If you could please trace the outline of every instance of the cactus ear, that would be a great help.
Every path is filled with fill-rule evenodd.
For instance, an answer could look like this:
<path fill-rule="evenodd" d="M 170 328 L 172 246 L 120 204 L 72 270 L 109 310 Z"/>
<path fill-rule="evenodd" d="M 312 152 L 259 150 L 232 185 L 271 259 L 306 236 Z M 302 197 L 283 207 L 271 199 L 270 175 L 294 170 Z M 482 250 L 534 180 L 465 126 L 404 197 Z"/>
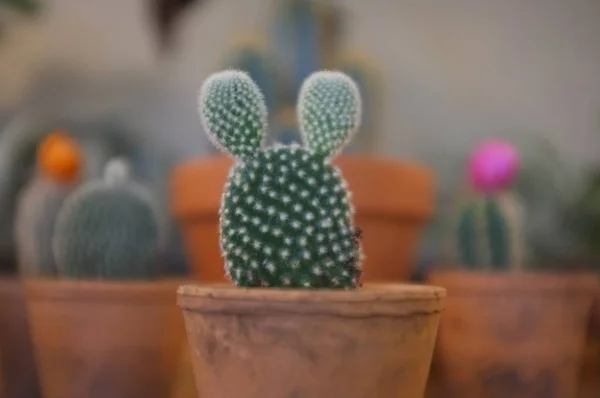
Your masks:
<path fill-rule="evenodd" d="M 320 71 L 313 74 L 305 80 L 300 91 L 297 111 L 300 129 L 307 146 L 312 152 L 328 158 L 335 156 L 352 137 L 360 125 L 361 111 L 361 101 L 359 89 L 353 80 L 344 73 L 332 71 Z"/>
<path fill-rule="evenodd" d="M 242 160 L 250 158 L 262 147 L 267 128 L 267 111 L 263 95 L 257 85 L 245 72 L 234 70 L 229 70 L 212 74 L 201 86 L 199 101 L 199 111 L 203 125 L 209 137 L 218 148 Z"/>

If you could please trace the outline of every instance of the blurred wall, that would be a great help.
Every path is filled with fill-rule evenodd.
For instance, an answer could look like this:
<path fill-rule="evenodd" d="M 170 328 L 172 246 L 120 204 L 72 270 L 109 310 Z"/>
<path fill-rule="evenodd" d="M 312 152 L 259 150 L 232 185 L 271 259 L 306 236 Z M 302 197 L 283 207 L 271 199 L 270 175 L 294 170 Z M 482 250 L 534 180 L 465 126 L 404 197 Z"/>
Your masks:
<path fill-rule="evenodd" d="M 380 146 L 385 154 L 424 157 L 434 148 L 462 149 L 481 137 L 510 132 L 531 132 L 551 138 L 568 158 L 576 163 L 594 161 L 600 148 L 600 2 L 593 0 L 414 0 L 337 0 L 348 9 L 347 45 L 360 47 L 372 55 L 382 68 L 385 80 L 384 136 Z M 166 134 L 190 156 L 205 151 L 196 114 L 195 95 L 201 80 L 219 66 L 219 58 L 236 37 L 248 31 L 265 28 L 273 0 L 210 0 L 186 14 L 179 31 L 178 46 L 168 59 L 159 59 L 142 0 L 44 0 L 48 11 L 39 23 L 27 23 L 11 28 L 0 48 L 0 107 L 23 101 L 37 71 L 49 64 L 67 68 L 89 79 L 104 79 L 121 72 L 145 77 L 153 88 L 142 92 L 131 117 L 141 125 L 154 126 L 154 134 Z"/>

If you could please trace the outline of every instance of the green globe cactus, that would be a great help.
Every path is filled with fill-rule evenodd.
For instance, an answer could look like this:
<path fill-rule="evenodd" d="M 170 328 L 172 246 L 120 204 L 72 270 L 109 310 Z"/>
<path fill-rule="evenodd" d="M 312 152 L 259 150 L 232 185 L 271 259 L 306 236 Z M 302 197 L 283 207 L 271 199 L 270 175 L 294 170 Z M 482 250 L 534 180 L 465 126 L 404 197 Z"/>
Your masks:
<path fill-rule="evenodd" d="M 229 70 L 214 74 L 205 81 L 201 89 L 199 108 L 204 127 L 213 143 L 237 159 L 225 188 L 220 211 L 220 232 L 226 272 L 236 286 L 248 287 L 257 286 L 308 288 L 353 288 L 360 285 L 362 254 L 358 231 L 353 225 L 353 207 L 350 194 L 340 172 L 330 161 L 353 135 L 360 123 L 360 96 L 357 86 L 349 77 L 339 72 L 326 71 L 314 73 L 304 83 L 299 94 L 298 109 L 299 124 L 305 143 L 304 147 L 296 145 L 263 148 L 267 127 L 267 111 L 260 89 L 245 72 Z"/>
<path fill-rule="evenodd" d="M 129 179 L 129 171 L 127 163 L 120 159 L 114 159 L 107 163 L 104 180 L 90 182 L 83 185 L 67 198 L 58 216 L 53 242 L 53 249 L 59 273 L 67 277 L 78 278 L 148 279 L 158 276 L 158 256 L 162 245 L 163 235 L 154 205 L 150 197 L 144 189 Z"/>

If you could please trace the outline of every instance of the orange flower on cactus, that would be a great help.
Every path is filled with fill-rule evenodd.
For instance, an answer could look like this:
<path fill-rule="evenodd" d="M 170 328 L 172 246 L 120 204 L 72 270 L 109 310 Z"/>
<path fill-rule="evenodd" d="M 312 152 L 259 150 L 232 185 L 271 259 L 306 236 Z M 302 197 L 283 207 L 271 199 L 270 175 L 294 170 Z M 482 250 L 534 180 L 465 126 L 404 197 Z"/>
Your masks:
<path fill-rule="evenodd" d="M 80 149 L 76 142 L 68 136 L 66 132 L 61 129 L 50 134 L 41 142 L 38 152 L 38 164 L 43 173 L 48 177 L 58 182 L 67 183 L 75 181 L 79 177 L 82 166 L 82 157 Z"/>

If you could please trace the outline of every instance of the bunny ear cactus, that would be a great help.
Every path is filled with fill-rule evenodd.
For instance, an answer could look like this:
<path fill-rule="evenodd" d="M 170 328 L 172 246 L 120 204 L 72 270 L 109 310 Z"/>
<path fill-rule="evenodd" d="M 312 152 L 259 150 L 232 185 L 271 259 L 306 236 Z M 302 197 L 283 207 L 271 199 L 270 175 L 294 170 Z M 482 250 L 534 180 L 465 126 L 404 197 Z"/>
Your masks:
<path fill-rule="evenodd" d="M 516 149 L 509 143 L 494 141 L 486 143 L 476 150 L 471 159 L 469 166 L 471 183 L 477 194 L 463 205 L 460 211 L 457 229 L 458 252 L 463 265 L 472 269 L 489 268 L 503 270 L 522 267 L 524 260 L 524 228 L 522 207 L 517 198 L 507 192 L 515 178 L 519 167 L 519 158 Z"/>
<path fill-rule="evenodd" d="M 86 183 L 73 193 L 65 202 L 58 216 L 53 243 L 54 254 L 60 274 L 73 278 L 149 279 L 158 276 L 157 260 L 162 241 L 162 233 L 154 204 L 145 190 L 130 180 L 128 164 L 120 159 L 114 159 L 107 163 L 104 180 Z"/>
<path fill-rule="evenodd" d="M 362 252 L 357 231 L 353 226 L 353 208 L 348 190 L 339 170 L 330 164 L 330 159 L 340 151 L 360 125 L 360 96 L 356 85 L 350 78 L 339 72 L 316 72 L 305 81 L 300 92 L 298 103 L 299 124 L 305 145 L 263 147 L 267 126 L 267 110 L 260 90 L 246 73 L 229 70 L 212 75 L 203 84 L 200 96 L 200 113 L 205 129 L 214 142 L 237 160 L 225 188 L 220 211 L 221 246 L 224 254 L 226 273 L 237 286 L 247 287 L 262 286 L 304 288 L 353 288 L 360 285 Z"/>

